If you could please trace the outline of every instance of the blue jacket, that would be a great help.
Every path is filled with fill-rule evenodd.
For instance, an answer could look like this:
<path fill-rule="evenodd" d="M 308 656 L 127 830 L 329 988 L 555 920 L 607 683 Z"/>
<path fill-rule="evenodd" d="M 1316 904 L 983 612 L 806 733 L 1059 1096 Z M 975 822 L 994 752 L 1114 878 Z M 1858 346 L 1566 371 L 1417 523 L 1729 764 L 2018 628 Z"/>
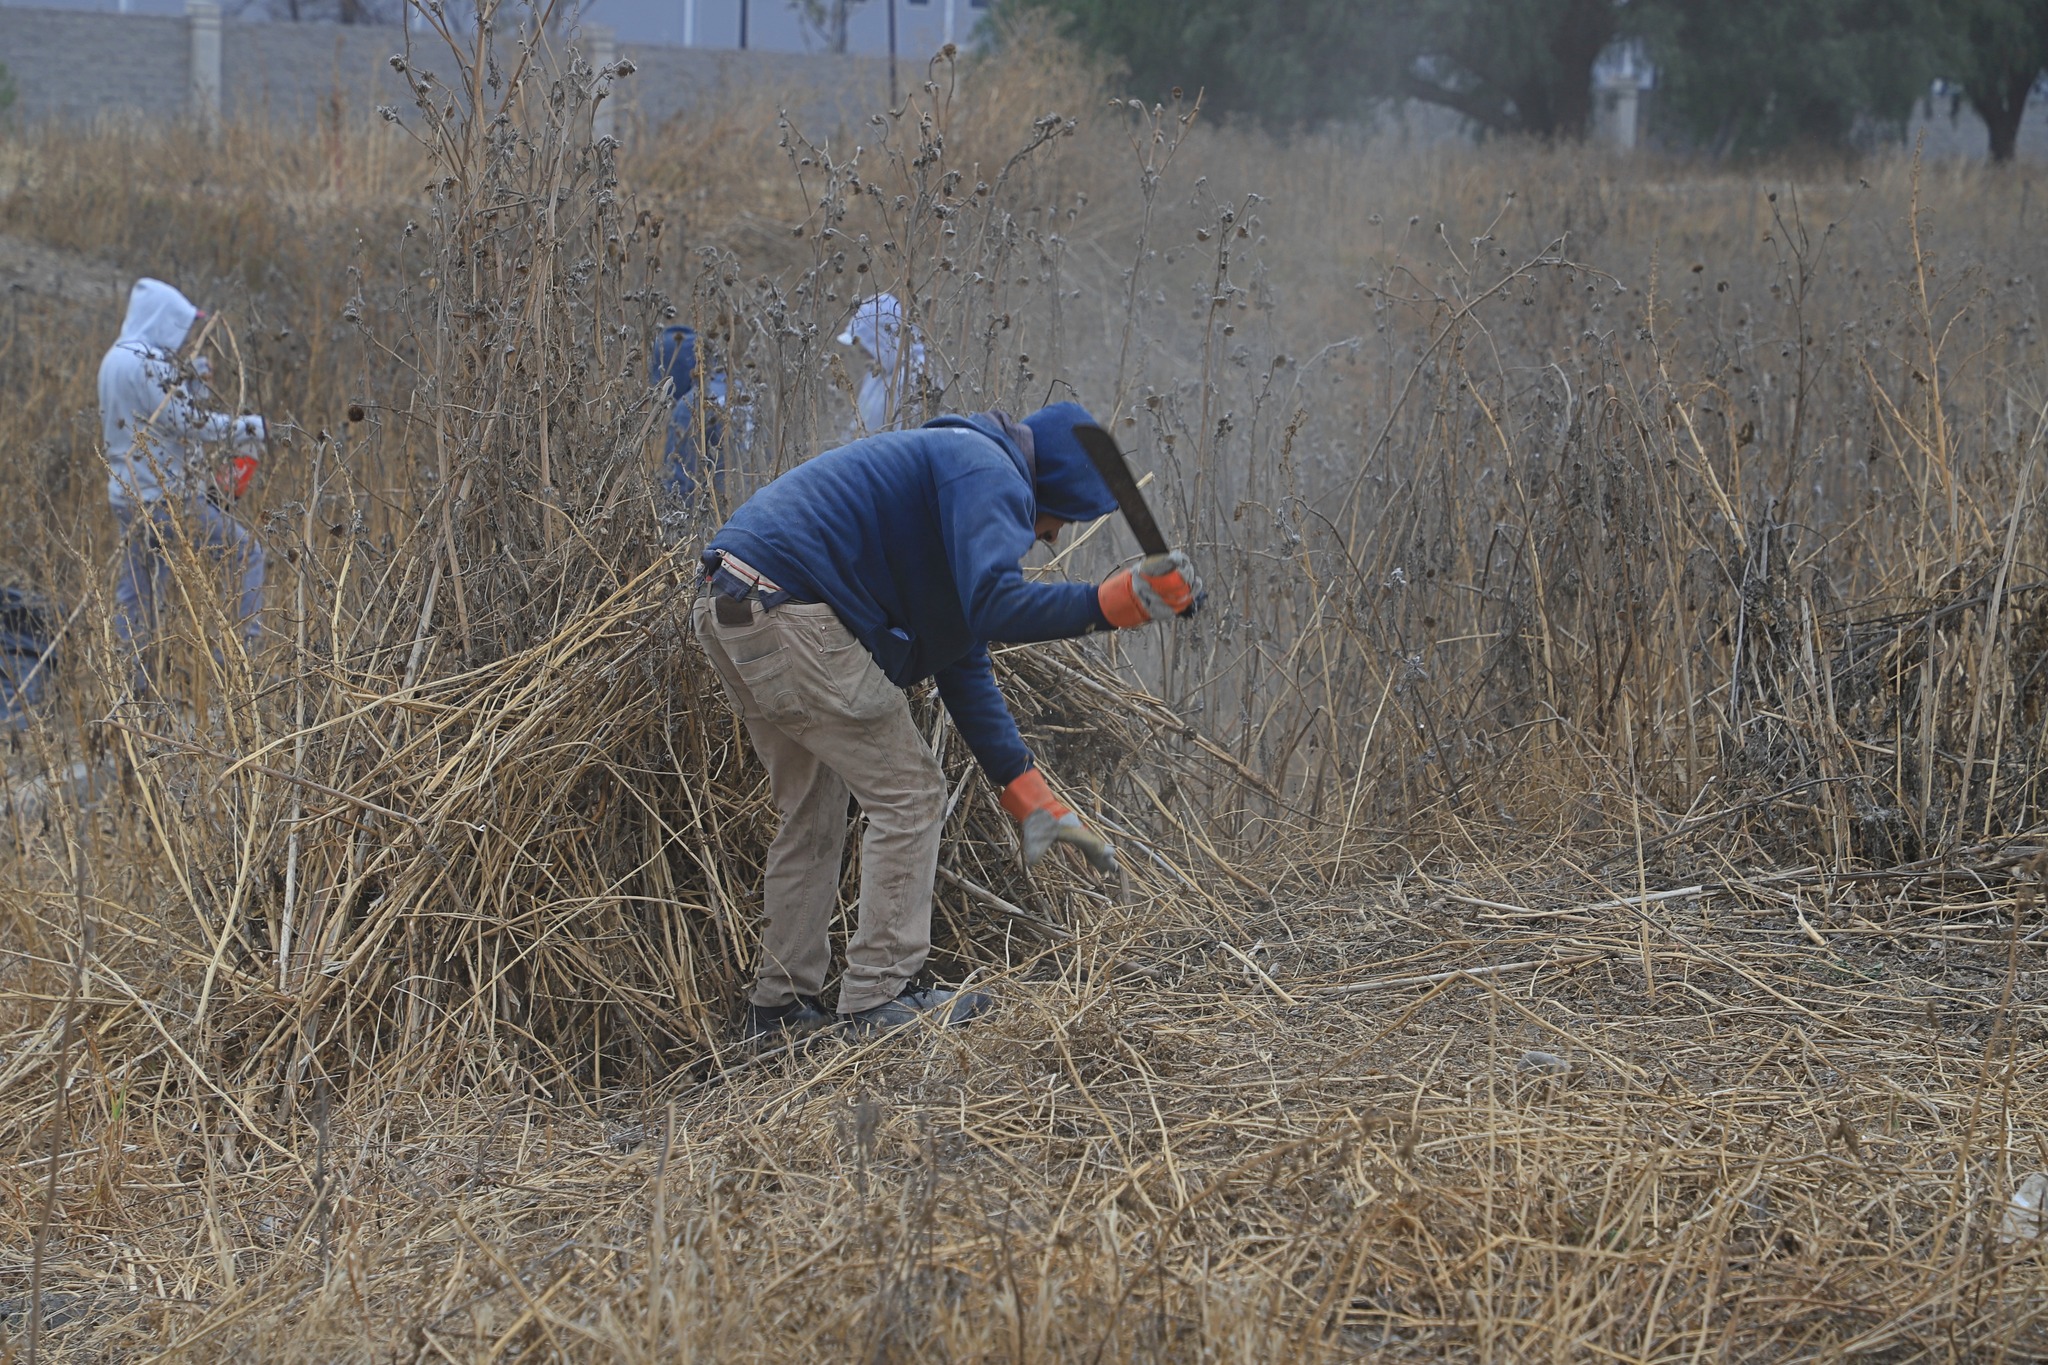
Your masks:
<path fill-rule="evenodd" d="M 1019 564 L 1035 542 L 1034 524 L 1041 510 L 1074 522 L 1114 511 L 1116 502 L 1070 433 L 1075 422 L 1091 419 L 1071 402 L 1033 414 L 1025 423 L 1035 436 L 1033 460 L 991 415 L 942 418 L 920 429 L 878 434 L 822 454 L 769 483 L 745 503 L 711 541 L 709 549 L 728 551 L 799 598 L 829 604 L 893 682 L 904 687 L 933 677 L 949 712 L 989 780 L 1002 787 L 1034 765 L 994 681 L 987 644 L 1045 642 L 1107 629 L 1093 584 L 1027 582 Z"/>
<path fill-rule="evenodd" d="M 728 402 L 728 378 L 724 371 L 712 369 L 707 356 L 703 378 L 706 406 L 701 451 L 697 421 L 698 339 L 693 328 L 678 324 L 663 327 L 657 332 L 650 357 L 650 380 L 657 388 L 666 381 L 673 406 L 665 443 L 664 483 L 686 503 L 695 497 L 704 465 L 709 464 L 711 484 L 722 494 L 724 486 L 724 412 Z"/>

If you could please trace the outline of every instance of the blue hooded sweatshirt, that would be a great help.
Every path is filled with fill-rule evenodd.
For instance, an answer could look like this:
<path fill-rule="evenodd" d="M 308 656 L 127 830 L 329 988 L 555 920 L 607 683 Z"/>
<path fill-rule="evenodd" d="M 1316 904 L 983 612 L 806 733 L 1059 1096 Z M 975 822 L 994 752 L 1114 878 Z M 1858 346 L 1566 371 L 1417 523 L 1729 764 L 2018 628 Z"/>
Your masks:
<path fill-rule="evenodd" d="M 728 403 L 728 377 L 724 371 L 711 368 L 707 357 L 703 384 L 706 401 L 702 443 L 705 449 L 700 451 L 697 413 L 698 337 L 692 328 L 680 324 L 663 327 L 657 334 L 650 360 L 650 378 L 656 387 L 667 381 L 673 406 L 665 443 L 665 483 L 686 503 L 696 495 L 704 467 L 708 462 L 712 487 L 723 494 L 725 466 L 723 415 Z"/>
<path fill-rule="evenodd" d="M 828 604 L 898 687 L 933 678 L 957 727 L 989 779 L 1002 787 L 1034 765 L 994 680 L 987 644 L 1067 639 L 1107 628 L 1093 584 L 1027 582 L 1019 564 L 1035 543 L 1035 521 L 1041 513 L 1078 523 L 1114 512 L 1115 499 L 1071 433 L 1074 425 L 1092 420 L 1079 404 L 1061 403 L 1025 418 L 1034 451 L 1028 454 L 994 414 L 941 418 L 919 429 L 878 434 L 822 454 L 771 482 L 748 500 L 710 541 L 710 551 L 728 551 L 800 599 Z"/>

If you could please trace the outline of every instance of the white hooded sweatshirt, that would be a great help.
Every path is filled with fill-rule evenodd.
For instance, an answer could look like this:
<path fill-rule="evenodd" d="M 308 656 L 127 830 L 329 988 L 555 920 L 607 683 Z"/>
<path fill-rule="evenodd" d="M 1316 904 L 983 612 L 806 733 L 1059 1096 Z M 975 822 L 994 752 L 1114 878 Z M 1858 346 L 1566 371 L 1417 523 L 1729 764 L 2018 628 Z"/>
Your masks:
<path fill-rule="evenodd" d="M 109 501 L 118 513 L 167 497 L 188 494 L 201 463 L 198 444 L 234 439 L 238 446 L 259 445 L 265 432 L 261 417 L 234 418 L 201 410 L 180 375 L 176 357 L 200 312 L 176 287 L 145 277 L 134 285 L 120 336 L 104 358 L 99 371 L 98 389 L 107 457 L 110 465 Z"/>
<path fill-rule="evenodd" d="M 860 428 L 855 435 L 875 434 L 895 427 L 903 400 L 912 394 L 927 365 L 926 349 L 915 328 L 906 326 L 900 301 L 885 291 L 861 303 L 838 340 L 841 345 L 860 345 L 870 358 L 874 368 L 864 377 L 855 400 Z M 909 346 L 902 344 L 908 331 Z"/>

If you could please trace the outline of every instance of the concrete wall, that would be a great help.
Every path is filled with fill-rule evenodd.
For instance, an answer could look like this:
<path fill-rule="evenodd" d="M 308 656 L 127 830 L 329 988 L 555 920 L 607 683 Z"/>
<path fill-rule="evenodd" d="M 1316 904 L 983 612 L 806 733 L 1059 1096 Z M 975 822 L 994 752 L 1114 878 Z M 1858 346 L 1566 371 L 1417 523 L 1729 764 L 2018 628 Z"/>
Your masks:
<path fill-rule="evenodd" d="M 635 62 L 636 73 L 616 86 L 624 128 L 632 126 L 635 115 L 651 128 L 677 116 L 714 106 L 726 98 L 772 92 L 808 131 L 859 120 L 886 107 L 888 92 L 887 62 L 865 57 L 648 46 L 620 42 L 618 54 Z M 922 64 L 913 72 L 907 63 L 899 69 L 906 88 L 922 78 Z"/>
<path fill-rule="evenodd" d="M 178 116 L 187 109 L 190 62 L 189 28 L 183 19 L 0 7 L 0 62 L 6 65 L 17 90 L 15 117 L 35 121 L 51 118 L 84 119 L 116 106 L 159 116 Z"/>
<path fill-rule="evenodd" d="M 411 112 L 411 96 L 403 80 L 389 65 L 389 57 L 404 50 L 405 35 L 402 29 L 319 24 L 297 25 L 228 23 L 222 30 L 223 117 L 230 120 L 273 119 L 308 124 L 326 110 L 337 107 L 350 114 L 368 115 L 379 105 L 392 105 Z"/>
<path fill-rule="evenodd" d="M 160 121 L 199 117 L 192 95 L 193 50 L 188 20 L 0 5 L 0 55 L 18 89 L 14 118 L 28 122 L 129 114 Z M 381 104 L 411 112 L 410 92 L 389 65 L 389 57 L 405 50 L 408 35 L 398 27 L 229 22 L 221 27 L 220 115 L 230 120 L 269 119 L 306 124 L 330 110 L 367 118 Z M 817 54 L 668 47 L 616 42 L 615 53 L 634 62 L 636 72 L 614 86 L 620 132 L 644 123 L 650 127 L 732 96 L 767 93 L 813 128 L 855 121 L 884 106 L 888 87 L 885 61 Z M 454 62 L 432 34 L 412 34 L 417 64 L 446 77 Z M 922 64 L 902 66 L 905 87 L 921 78 Z"/>
<path fill-rule="evenodd" d="M 622 44 L 738 49 L 742 6 L 748 11 L 748 49 L 796 53 L 821 52 L 826 45 L 821 35 L 807 25 L 793 0 L 576 0 L 581 21 L 611 28 Z M 898 51 L 904 60 L 921 64 L 948 39 L 970 46 L 977 26 L 989 13 L 985 4 L 969 0 L 895 0 Z M 850 13 L 848 52 L 857 55 L 887 55 L 888 0 L 857 0 Z M 41 8 L 179 17 L 184 13 L 184 0 L 0 0 L 0 10 L 18 2 Z M 254 23 L 284 20 L 294 2 L 307 17 L 335 18 L 339 0 L 227 0 L 225 6 L 236 20 Z M 395 15 L 403 8 L 398 0 L 365 0 L 372 12 Z"/>

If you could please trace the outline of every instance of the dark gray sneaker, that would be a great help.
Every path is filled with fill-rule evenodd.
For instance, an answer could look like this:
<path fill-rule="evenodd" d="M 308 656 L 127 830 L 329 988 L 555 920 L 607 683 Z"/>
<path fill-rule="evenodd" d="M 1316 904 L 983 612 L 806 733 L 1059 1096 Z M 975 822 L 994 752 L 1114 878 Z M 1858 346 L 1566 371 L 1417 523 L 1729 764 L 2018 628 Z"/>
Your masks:
<path fill-rule="evenodd" d="M 793 1000 L 777 1007 L 748 1004 L 742 1042 L 752 1047 L 763 1047 L 797 1040 L 838 1024 L 835 1016 L 824 1011 L 818 997 L 800 995 Z"/>
<path fill-rule="evenodd" d="M 995 1003 L 994 996 L 978 991 L 956 991 L 935 987 L 919 989 L 906 989 L 897 997 L 880 1005 L 845 1015 L 848 1025 L 858 1036 L 871 1036 L 904 1026 L 920 1019 L 928 1019 L 939 1027 L 953 1027 L 962 1025 L 992 1009 Z"/>

